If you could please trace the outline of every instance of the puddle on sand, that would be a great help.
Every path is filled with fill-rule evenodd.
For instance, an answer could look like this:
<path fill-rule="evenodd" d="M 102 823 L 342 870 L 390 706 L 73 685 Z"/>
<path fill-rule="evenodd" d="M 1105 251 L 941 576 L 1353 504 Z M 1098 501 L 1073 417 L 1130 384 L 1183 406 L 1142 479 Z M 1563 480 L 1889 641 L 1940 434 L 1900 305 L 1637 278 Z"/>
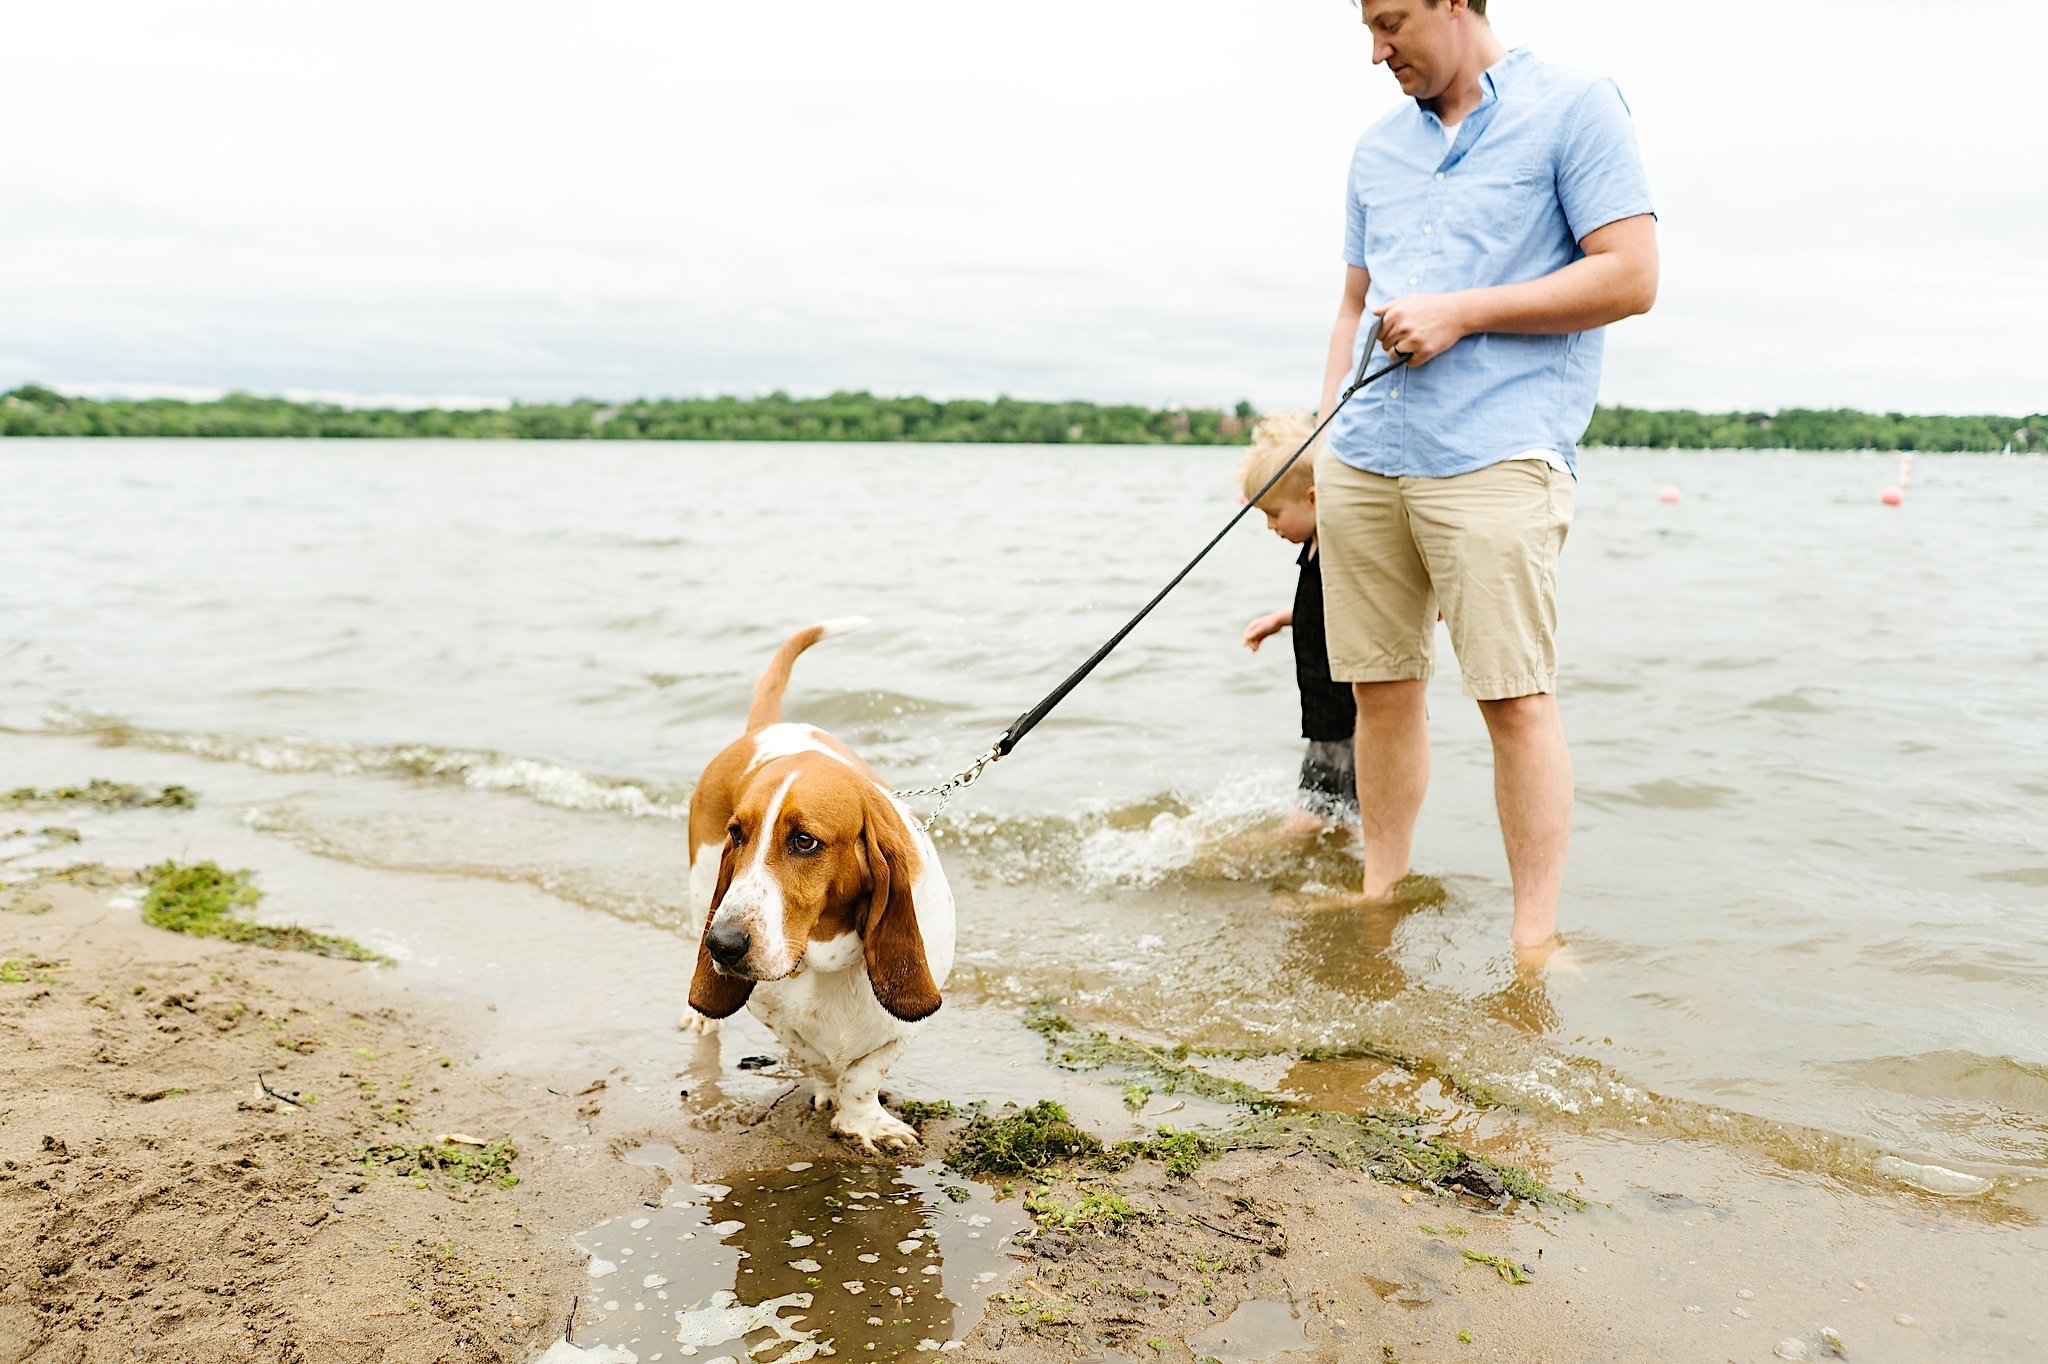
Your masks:
<path fill-rule="evenodd" d="M 887 1361 L 943 1351 L 977 1320 L 987 1297 L 1014 1266 L 1004 1249 L 1029 1222 L 1018 1201 L 1001 1202 L 982 1184 L 951 1178 L 935 1167 L 797 1162 L 787 1168 L 722 1175 L 717 1182 L 673 1185 L 663 1206 L 640 1208 L 600 1223 L 574 1242 L 591 1256 L 589 1284 L 575 1318 L 574 1345 L 629 1351 L 635 1364 L 682 1360 L 794 1364 L 829 1354 Z"/>
<path fill-rule="evenodd" d="M 1253 1299 L 1242 1303 L 1228 1318 L 1189 1342 L 1198 1358 L 1213 1358 L 1228 1364 L 1276 1364 L 1290 1358 L 1294 1349 L 1308 1346 L 1306 1325 L 1294 1307 L 1287 1302 Z"/>

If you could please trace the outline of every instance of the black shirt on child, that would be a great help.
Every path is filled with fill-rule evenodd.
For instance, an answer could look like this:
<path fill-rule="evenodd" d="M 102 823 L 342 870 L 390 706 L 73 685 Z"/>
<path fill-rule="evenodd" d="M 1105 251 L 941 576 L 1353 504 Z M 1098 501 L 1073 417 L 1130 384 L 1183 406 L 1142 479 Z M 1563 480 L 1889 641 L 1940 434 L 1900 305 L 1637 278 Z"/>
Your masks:
<path fill-rule="evenodd" d="M 1355 701 L 1350 684 L 1332 680 L 1328 657 L 1322 586 L 1316 541 L 1312 539 L 1305 544 L 1297 561 L 1300 570 L 1293 607 L 1292 637 L 1301 703 L 1303 738 L 1319 741 L 1349 740 L 1353 735 L 1356 718 Z"/>

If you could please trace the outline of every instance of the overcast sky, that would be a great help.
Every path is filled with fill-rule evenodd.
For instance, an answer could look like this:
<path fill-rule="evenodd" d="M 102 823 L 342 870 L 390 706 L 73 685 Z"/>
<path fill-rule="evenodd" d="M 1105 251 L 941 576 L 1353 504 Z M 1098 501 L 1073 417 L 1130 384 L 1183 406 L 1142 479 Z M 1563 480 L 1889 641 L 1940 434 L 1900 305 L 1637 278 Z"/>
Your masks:
<path fill-rule="evenodd" d="M 1312 406 L 1340 281 L 1343 178 L 1355 137 L 1399 98 L 1347 0 L 842 0 L 280 4 L 63 1 L 11 13 L 0 119 L 0 388 L 30 380 L 83 390 L 556 398 L 826 390 Z M 2037 0 L 1790 0 L 1735 8 L 1601 0 L 1493 0 L 1503 41 L 1617 79 L 1633 109 L 1659 208 L 1665 273 L 1657 311 L 1611 332 L 1603 400 L 1712 408 L 1838 404 L 1915 411 L 2048 411 L 2048 161 L 2037 70 L 2048 47 L 2048 6 Z"/>

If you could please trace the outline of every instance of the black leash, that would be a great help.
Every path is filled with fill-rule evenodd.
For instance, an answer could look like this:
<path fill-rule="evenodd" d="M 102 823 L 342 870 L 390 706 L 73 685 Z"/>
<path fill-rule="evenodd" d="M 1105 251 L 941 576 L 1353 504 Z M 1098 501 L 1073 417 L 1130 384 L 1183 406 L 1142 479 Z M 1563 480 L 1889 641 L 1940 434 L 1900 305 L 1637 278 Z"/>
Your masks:
<path fill-rule="evenodd" d="M 1307 439 L 1190 561 L 1142 608 L 1082 664 L 1032 708 L 1020 715 L 1004 732 L 992 747 L 961 772 L 938 786 L 898 791 L 899 796 L 938 794 L 942 798 L 925 826 L 929 830 L 954 791 L 975 781 L 988 766 L 1006 756 L 1154 610 L 1291 469 L 1359 390 L 1408 363 L 1405 352 L 1394 352 L 1395 360 L 1376 371 L 1367 372 L 1382 324 L 1376 317 L 1367 335 L 1355 379 Z"/>

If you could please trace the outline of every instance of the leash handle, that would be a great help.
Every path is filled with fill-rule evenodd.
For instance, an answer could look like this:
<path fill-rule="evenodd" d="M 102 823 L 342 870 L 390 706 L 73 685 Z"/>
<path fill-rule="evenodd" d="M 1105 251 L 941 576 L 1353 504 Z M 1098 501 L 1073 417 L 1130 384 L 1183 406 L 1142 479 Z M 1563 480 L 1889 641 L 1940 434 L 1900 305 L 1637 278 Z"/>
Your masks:
<path fill-rule="evenodd" d="M 1383 327 L 1383 318 L 1375 315 L 1371 320 L 1364 343 L 1360 350 L 1360 356 L 1352 387 L 1344 395 L 1344 399 L 1348 400 L 1352 393 L 1369 381 L 1367 377 L 1373 351 L 1379 340 Z"/>
<path fill-rule="evenodd" d="M 1006 757 L 1024 737 L 1112 652 L 1192 571 L 1258 502 L 1274 487 L 1313 444 L 1355 394 L 1364 387 L 1407 363 L 1406 357 L 1397 358 L 1376 371 L 1371 370 L 1371 357 L 1382 330 L 1382 319 L 1374 317 L 1366 336 L 1354 380 L 1304 443 L 1177 574 L 1119 630 L 1039 703 L 1019 716 L 994 744 L 995 758 Z"/>

